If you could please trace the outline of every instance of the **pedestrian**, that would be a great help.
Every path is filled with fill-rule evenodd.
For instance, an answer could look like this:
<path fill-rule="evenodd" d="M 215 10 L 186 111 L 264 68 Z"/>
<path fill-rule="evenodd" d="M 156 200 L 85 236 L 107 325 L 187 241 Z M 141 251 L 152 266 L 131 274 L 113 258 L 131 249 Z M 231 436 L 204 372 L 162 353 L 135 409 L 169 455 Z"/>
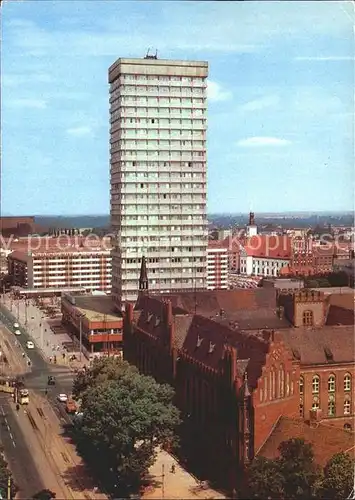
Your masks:
<path fill-rule="evenodd" d="M 22 355 L 23 359 L 25 357 L 25 353 L 23 351 Z"/>
<path fill-rule="evenodd" d="M 64 352 L 63 351 L 62 356 L 62 357 L 64 361 L 66 356 Z"/>
<path fill-rule="evenodd" d="M 50 363 L 52 363 L 52 356 L 50 356 L 49 359 Z"/>

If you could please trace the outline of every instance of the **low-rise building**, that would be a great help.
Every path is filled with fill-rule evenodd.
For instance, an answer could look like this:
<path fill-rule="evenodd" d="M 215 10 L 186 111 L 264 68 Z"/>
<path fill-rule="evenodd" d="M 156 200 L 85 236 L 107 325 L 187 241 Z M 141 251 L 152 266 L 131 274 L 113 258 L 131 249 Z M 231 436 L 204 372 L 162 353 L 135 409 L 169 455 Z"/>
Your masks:
<path fill-rule="evenodd" d="M 228 289 L 228 263 L 229 257 L 228 252 L 228 248 L 225 247 L 221 241 L 210 240 L 208 243 L 207 254 L 207 290 L 222 289 Z"/>
<path fill-rule="evenodd" d="M 271 276 L 278 276 L 282 268 L 289 264 L 291 257 L 291 239 L 287 236 L 254 235 L 248 238 L 241 248 L 240 255 L 240 273 L 249 276 L 255 275 L 268 277 Z"/>
<path fill-rule="evenodd" d="M 77 295 L 63 294 L 61 300 L 62 321 L 66 328 L 78 338 L 79 342 L 81 340 L 86 349 L 94 356 L 102 354 L 111 355 L 119 355 L 122 351 L 122 315 L 115 310 L 110 296 L 93 295 L 89 296 L 85 295 Z"/>

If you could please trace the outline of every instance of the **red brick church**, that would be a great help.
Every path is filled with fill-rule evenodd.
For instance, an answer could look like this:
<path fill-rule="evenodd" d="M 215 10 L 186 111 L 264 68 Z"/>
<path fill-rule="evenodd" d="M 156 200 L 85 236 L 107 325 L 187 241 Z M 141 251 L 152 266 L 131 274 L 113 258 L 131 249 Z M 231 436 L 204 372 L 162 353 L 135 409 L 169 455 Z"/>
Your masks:
<path fill-rule="evenodd" d="M 280 294 L 273 288 L 242 289 L 238 290 L 187 292 L 162 295 L 150 295 L 148 288 L 147 263 L 143 256 L 139 284 L 140 293 L 136 304 L 127 304 L 124 319 L 124 358 L 137 366 L 142 373 L 153 376 L 157 381 L 171 384 L 175 390 L 175 403 L 181 411 L 181 452 L 203 478 L 215 481 L 230 491 L 238 488 L 243 467 L 258 454 L 272 458 L 277 455 L 278 444 L 285 439 L 306 435 L 314 443 L 317 462 L 323 464 L 333 454 L 339 451 L 354 452 L 354 404 L 353 398 L 354 362 L 354 312 L 349 300 L 336 296 L 325 297 L 322 293 L 305 290 L 290 294 Z M 329 425 L 335 426 L 329 432 Z"/>

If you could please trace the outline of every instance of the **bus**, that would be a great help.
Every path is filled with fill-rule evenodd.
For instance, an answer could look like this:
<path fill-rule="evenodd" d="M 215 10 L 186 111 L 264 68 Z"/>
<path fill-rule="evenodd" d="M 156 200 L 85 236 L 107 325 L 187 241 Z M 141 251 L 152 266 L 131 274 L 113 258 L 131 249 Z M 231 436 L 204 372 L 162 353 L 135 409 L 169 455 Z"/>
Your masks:
<path fill-rule="evenodd" d="M 21 405 L 25 405 L 29 404 L 29 393 L 28 389 L 20 389 L 18 393 L 18 401 Z"/>

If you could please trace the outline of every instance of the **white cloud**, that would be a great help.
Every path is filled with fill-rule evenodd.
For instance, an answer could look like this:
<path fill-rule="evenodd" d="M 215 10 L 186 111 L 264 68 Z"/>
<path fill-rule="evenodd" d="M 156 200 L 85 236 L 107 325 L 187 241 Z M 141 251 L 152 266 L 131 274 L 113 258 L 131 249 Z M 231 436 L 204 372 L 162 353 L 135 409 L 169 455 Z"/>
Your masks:
<path fill-rule="evenodd" d="M 241 106 L 241 110 L 244 111 L 248 112 L 253 111 L 257 111 L 261 110 L 265 108 L 277 106 L 277 105 L 280 101 L 279 97 L 275 95 L 271 95 L 273 96 L 265 96 L 248 102 Z"/>
<path fill-rule="evenodd" d="M 26 108 L 41 109 L 45 109 L 46 107 L 46 101 L 42 99 L 32 99 L 21 98 L 17 99 L 12 99 L 4 102 L 10 107 L 15 108 Z"/>
<path fill-rule="evenodd" d="M 208 81 L 207 88 L 207 95 L 209 100 L 214 101 L 224 101 L 228 100 L 232 98 L 232 94 L 229 90 L 224 90 L 222 86 L 216 82 L 210 81 Z"/>
<path fill-rule="evenodd" d="M 89 126 L 78 126 L 80 127 L 75 127 L 67 129 L 67 134 L 74 137 L 80 137 L 91 136 L 93 131 L 92 132 L 92 128 Z"/>
<path fill-rule="evenodd" d="M 300 61 L 354 61 L 354 56 L 342 56 L 330 55 L 328 56 L 301 56 L 295 57 L 295 59 L 293 60 Z"/>
<path fill-rule="evenodd" d="M 292 142 L 285 139 L 281 139 L 276 137 L 250 137 L 245 139 L 240 140 L 237 142 L 237 146 L 242 147 L 267 147 L 271 146 L 280 147 L 290 145 Z"/>

